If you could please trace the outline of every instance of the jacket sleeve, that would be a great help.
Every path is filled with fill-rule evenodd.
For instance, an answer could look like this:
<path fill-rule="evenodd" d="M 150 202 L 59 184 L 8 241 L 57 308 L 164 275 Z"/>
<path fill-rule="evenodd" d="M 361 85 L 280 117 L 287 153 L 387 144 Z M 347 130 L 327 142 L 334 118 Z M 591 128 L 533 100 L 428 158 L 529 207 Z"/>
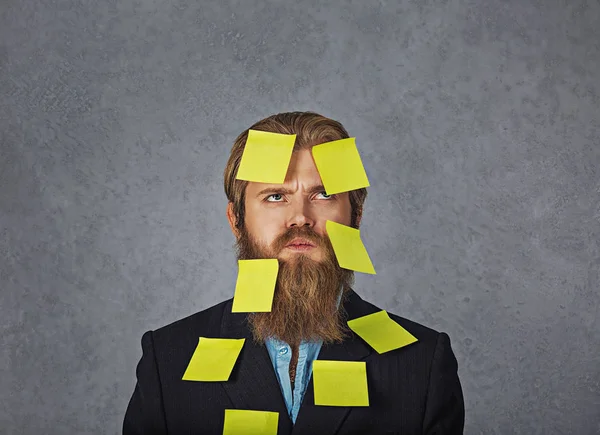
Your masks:
<path fill-rule="evenodd" d="M 458 375 L 458 364 L 451 347 L 449 336 L 445 333 L 439 333 L 431 367 L 423 428 L 423 435 L 463 435 L 465 414 L 463 393 Z"/>
<path fill-rule="evenodd" d="M 142 356 L 137 366 L 136 372 L 137 382 L 125 414 L 123 425 L 123 435 L 166 435 L 167 433 L 163 401 L 161 384 L 155 357 L 153 335 L 152 331 L 148 331 L 143 334 L 141 341 L 142 349 Z"/>

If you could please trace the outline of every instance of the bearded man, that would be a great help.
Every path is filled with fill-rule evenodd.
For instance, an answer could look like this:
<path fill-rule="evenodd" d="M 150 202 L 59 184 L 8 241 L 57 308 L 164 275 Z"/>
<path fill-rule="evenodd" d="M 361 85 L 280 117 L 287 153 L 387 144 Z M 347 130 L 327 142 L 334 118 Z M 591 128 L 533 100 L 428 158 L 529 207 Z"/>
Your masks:
<path fill-rule="evenodd" d="M 184 434 L 223 434 L 225 409 L 269 411 L 279 413 L 277 434 L 463 434 L 464 400 L 457 372 L 457 363 L 447 335 L 390 313 L 390 318 L 419 340 L 405 347 L 379 354 L 348 327 L 348 321 L 382 310 L 363 300 L 351 287 L 354 281 L 354 272 L 339 266 L 324 224 L 328 220 L 358 229 L 367 192 L 365 188 L 327 196 L 311 153 L 312 146 L 350 137 L 344 127 L 338 122 L 312 112 L 278 113 L 258 122 L 236 138 L 225 172 L 225 190 L 228 200 L 226 215 L 236 240 L 237 259 L 278 259 L 279 266 L 271 312 L 232 313 L 232 299 L 156 330 L 146 332 L 142 338 L 142 356 L 137 367 L 137 383 L 126 412 L 123 427 L 123 435 Z M 311 364 L 317 360 L 366 361 L 369 402 L 368 407 L 315 406 Z M 249 129 L 276 133 L 297 135 L 293 152 L 283 185 L 236 180 Z M 181 379 L 198 344 L 199 337 L 246 339 L 229 379 L 223 382 L 193 382 Z"/>

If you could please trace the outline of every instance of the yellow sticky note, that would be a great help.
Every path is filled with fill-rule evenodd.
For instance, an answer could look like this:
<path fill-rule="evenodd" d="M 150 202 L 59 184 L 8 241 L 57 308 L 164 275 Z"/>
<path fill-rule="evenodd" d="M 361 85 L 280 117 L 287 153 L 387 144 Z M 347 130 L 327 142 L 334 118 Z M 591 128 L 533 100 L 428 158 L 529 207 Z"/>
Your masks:
<path fill-rule="evenodd" d="M 315 360 L 313 363 L 313 377 L 315 405 L 332 406 L 369 406 L 368 390 L 366 372 L 366 362 L 362 361 L 341 361 Z"/>
<path fill-rule="evenodd" d="M 199 342 L 184 374 L 181 380 L 194 381 L 227 381 L 236 362 L 240 352 L 246 339 L 225 339 L 200 337 Z"/>
<path fill-rule="evenodd" d="M 330 195 L 366 187 L 370 185 L 357 148 L 355 142 L 355 138 L 349 138 L 316 145 L 312 149 L 312 153 L 316 166 L 321 178 L 327 194 Z"/>
<path fill-rule="evenodd" d="M 225 412 L 223 435 L 277 435 L 278 421 L 279 414 L 276 412 L 248 410 L 226 409 Z"/>
<path fill-rule="evenodd" d="M 412 344 L 418 340 L 398 323 L 391 319 L 386 311 L 383 310 L 378 312 L 348 321 L 348 326 L 380 354 Z"/>
<path fill-rule="evenodd" d="M 238 274 L 232 308 L 232 312 L 269 312 L 271 311 L 279 264 L 277 259 L 251 259 L 249 260 L 238 260 Z"/>
<path fill-rule="evenodd" d="M 236 177 L 236 179 L 266 183 L 283 184 L 284 182 L 291 158 L 296 137 L 296 135 L 281 134 L 254 130 L 249 130 L 248 135 Z"/>
<path fill-rule="evenodd" d="M 376 274 L 374 267 L 364 246 L 360 237 L 360 230 L 332 221 L 326 220 L 326 230 L 331 241 L 339 266 L 343 268 L 360 272 L 371 274 Z"/>

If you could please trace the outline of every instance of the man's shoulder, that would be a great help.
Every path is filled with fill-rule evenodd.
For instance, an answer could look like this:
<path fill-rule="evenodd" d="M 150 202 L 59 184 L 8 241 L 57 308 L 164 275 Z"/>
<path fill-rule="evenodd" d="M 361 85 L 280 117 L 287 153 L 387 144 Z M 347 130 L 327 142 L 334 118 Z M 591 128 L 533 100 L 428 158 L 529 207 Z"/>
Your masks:
<path fill-rule="evenodd" d="M 173 341 L 180 339 L 186 340 L 191 336 L 197 340 L 199 336 L 218 337 L 220 333 L 222 324 L 223 316 L 227 307 L 232 303 L 232 298 L 224 301 L 200 311 L 153 330 L 153 336 L 155 341 L 168 342 L 173 343 Z"/>
<path fill-rule="evenodd" d="M 390 311 L 384 310 L 388 313 L 389 317 L 410 333 L 421 342 L 436 343 L 441 332 L 418 322 L 396 314 Z M 376 312 L 383 310 L 383 309 L 362 298 L 362 302 L 369 306 L 369 311 Z"/>
<path fill-rule="evenodd" d="M 438 331 L 430 327 L 389 311 L 385 310 L 388 314 L 390 318 L 416 338 L 417 342 L 402 347 L 398 350 L 375 355 L 375 358 L 379 360 L 397 360 L 410 361 L 422 368 L 429 367 L 435 356 L 436 352 L 443 352 L 450 348 L 450 338 L 446 332 Z M 373 313 L 381 311 L 383 309 L 363 299 L 362 303 L 366 304 L 364 310 L 367 313 Z M 423 373 L 430 373 L 426 369 Z"/>

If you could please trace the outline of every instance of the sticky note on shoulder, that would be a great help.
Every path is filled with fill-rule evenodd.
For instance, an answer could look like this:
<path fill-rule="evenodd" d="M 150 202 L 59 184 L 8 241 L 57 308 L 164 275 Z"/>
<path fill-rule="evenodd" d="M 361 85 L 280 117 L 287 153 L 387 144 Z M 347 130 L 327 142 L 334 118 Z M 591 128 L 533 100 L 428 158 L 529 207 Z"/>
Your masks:
<path fill-rule="evenodd" d="M 271 311 L 279 265 L 277 259 L 251 259 L 249 260 L 238 260 L 238 274 L 232 308 L 232 312 L 269 312 Z"/>
<path fill-rule="evenodd" d="M 192 381 L 227 381 L 237 360 L 246 339 L 228 339 L 200 337 L 199 342 L 184 374 L 181 380 Z"/>
<path fill-rule="evenodd" d="M 347 323 L 350 328 L 380 354 L 403 347 L 418 341 L 415 337 L 395 321 L 391 319 L 386 311 L 383 310 L 372 314 L 348 321 Z"/>
<path fill-rule="evenodd" d="M 376 274 L 375 270 L 364 245 L 360 237 L 360 230 L 332 221 L 326 220 L 326 230 L 333 247 L 339 266 L 343 268 L 369 274 Z"/>
<path fill-rule="evenodd" d="M 369 406 L 369 401 L 366 371 L 366 362 L 362 361 L 341 361 L 315 360 L 313 363 L 313 371 L 314 395 L 315 405 L 328 406 Z"/>
<path fill-rule="evenodd" d="M 291 158 L 296 137 L 296 134 L 291 135 L 260 131 L 256 130 L 249 130 L 248 135 L 236 177 L 237 179 L 255 182 L 278 184 L 283 184 L 284 182 Z"/>
<path fill-rule="evenodd" d="M 330 195 L 366 187 L 370 185 L 357 148 L 355 142 L 355 138 L 349 138 L 325 143 L 312 147 L 312 153 L 316 166 L 321 178 L 327 194 Z"/>
<path fill-rule="evenodd" d="M 276 412 L 248 410 L 226 409 L 225 412 L 223 435 L 277 435 L 278 421 L 279 414 Z"/>

